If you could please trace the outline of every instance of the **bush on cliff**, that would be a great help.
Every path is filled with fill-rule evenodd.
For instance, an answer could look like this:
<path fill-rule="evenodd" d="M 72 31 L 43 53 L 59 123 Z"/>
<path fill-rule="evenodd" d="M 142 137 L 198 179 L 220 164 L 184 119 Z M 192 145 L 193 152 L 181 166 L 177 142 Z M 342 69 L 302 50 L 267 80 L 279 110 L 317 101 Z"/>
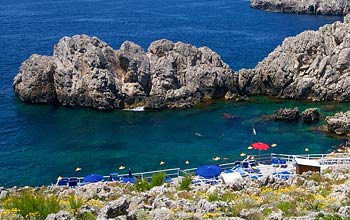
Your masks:
<path fill-rule="evenodd" d="M 165 177 L 167 175 L 163 172 L 158 172 L 160 173 L 156 173 L 152 175 L 151 184 L 151 188 L 155 186 L 160 186 L 164 184 L 165 181 Z"/>
<path fill-rule="evenodd" d="M 17 194 L 9 197 L 5 200 L 3 204 L 4 208 L 11 210 L 16 209 L 20 215 L 24 217 L 24 219 L 35 219 L 40 220 L 46 218 L 48 214 L 57 213 L 61 209 L 59 200 L 56 196 L 52 195 L 46 195 L 42 192 L 21 191 Z"/>
<path fill-rule="evenodd" d="M 182 190 L 190 190 L 190 185 L 192 181 L 192 179 L 190 175 L 186 175 L 185 177 L 184 175 L 184 179 L 183 177 L 180 183 L 179 189 Z"/>

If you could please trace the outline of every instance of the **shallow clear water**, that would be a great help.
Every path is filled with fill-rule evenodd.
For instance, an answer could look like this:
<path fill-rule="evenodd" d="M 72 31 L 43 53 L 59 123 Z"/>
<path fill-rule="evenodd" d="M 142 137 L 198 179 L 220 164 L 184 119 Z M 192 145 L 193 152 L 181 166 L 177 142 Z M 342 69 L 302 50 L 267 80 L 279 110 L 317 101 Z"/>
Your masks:
<path fill-rule="evenodd" d="M 313 16 L 271 13 L 249 8 L 249 1 L 233 0 L 210 1 L 206 0 L 179 0 L 175 2 L 167 0 L 121 0 L 117 1 L 99 0 L 55 0 L 51 1 L 39 0 L 2 0 L 0 6 L 0 172 L 0 186 L 50 184 L 59 175 L 67 176 L 75 175 L 74 170 L 78 165 L 83 169 L 80 175 L 91 173 L 107 174 L 114 171 L 122 164 L 131 168 L 135 171 L 142 171 L 161 168 L 158 161 L 165 160 L 165 167 L 185 167 L 184 160 L 190 160 L 190 167 L 213 162 L 211 158 L 215 156 L 228 157 L 232 160 L 239 159 L 239 153 L 246 150 L 252 139 L 252 125 L 258 133 L 253 140 L 279 144 L 275 152 L 300 153 L 307 145 L 312 153 L 327 152 L 332 145 L 338 144 L 342 141 L 311 130 L 312 127 L 297 123 L 286 123 L 261 120 L 262 115 L 272 113 L 276 108 L 288 106 L 298 106 L 302 109 L 310 106 L 319 105 L 322 115 L 331 113 L 321 109 L 324 104 L 314 104 L 299 102 L 276 102 L 259 96 L 254 103 L 219 102 L 215 104 L 187 110 L 172 110 L 160 112 L 126 112 L 120 111 L 107 113 L 88 110 L 41 105 L 26 105 L 20 102 L 13 96 L 12 81 L 22 62 L 34 53 L 51 55 L 54 45 L 61 37 L 84 33 L 97 36 L 116 49 L 127 39 L 147 48 L 152 41 L 162 38 L 189 43 L 199 46 L 208 46 L 220 54 L 224 60 L 235 70 L 253 67 L 287 37 L 294 35 L 306 29 L 317 29 L 324 24 L 340 20 L 340 17 Z M 228 120 L 223 118 L 223 113 L 231 113 L 239 117 Z M 347 108 L 347 104 L 332 104 L 339 110 Z M 203 137 L 198 137 L 194 133 L 201 133 Z"/>

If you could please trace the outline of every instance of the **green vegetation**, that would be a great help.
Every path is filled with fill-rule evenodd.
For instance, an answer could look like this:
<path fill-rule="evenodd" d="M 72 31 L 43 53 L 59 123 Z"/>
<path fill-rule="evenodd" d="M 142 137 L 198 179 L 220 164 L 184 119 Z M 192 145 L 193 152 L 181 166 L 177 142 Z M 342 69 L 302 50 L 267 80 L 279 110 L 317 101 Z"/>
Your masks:
<path fill-rule="evenodd" d="M 190 190 L 190 185 L 192 182 L 192 177 L 189 175 L 185 175 L 182 179 L 180 183 L 179 189 L 182 190 Z"/>
<path fill-rule="evenodd" d="M 96 218 L 97 217 L 93 214 L 89 212 L 84 212 L 86 213 L 78 213 L 77 216 L 77 220 L 95 220 Z"/>
<path fill-rule="evenodd" d="M 164 172 L 158 172 L 160 173 L 156 173 L 152 175 L 151 184 L 151 188 L 155 186 L 160 186 L 164 184 L 166 175 Z"/>
<path fill-rule="evenodd" d="M 45 219 L 49 213 L 57 213 L 60 209 L 60 202 L 58 198 L 53 195 L 46 195 L 42 192 L 33 192 L 25 190 L 15 195 L 8 197 L 3 204 L 4 208 L 9 210 L 13 210 L 19 214 L 25 218 L 23 219 L 38 220 Z"/>
<path fill-rule="evenodd" d="M 143 192 L 149 190 L 151 187 L 148 181 L 147 180 L 137 179 L 134 185 L 135 189 L 140 192 Z"/>
<path fill-rule="evenodd" d="M 208 195 L 208 200 L 209 202 L 220 201 L 220 198 L 217 192 L 213 192 L 213 193 Z"/>
<path fill-rule="evenodd" d="M 341 216 L 337 215 L 338 214 L 333 215 L 329 215 L 329 214 L 326 215 L 322 213 L 320 213 L 316 216 L 315 220 L 342 220 Z"/>
<path fill-rule="evenodd" d="M 71 210 L 73 210 L 73 213 L 77 213 L 77 212 L 81 207 L 83 203 L 83 202 L 84 201 L 79 198 L 73 195 L 71 195 L 71 197 L 70 195 L 68 199 L 69 205 Z"/>

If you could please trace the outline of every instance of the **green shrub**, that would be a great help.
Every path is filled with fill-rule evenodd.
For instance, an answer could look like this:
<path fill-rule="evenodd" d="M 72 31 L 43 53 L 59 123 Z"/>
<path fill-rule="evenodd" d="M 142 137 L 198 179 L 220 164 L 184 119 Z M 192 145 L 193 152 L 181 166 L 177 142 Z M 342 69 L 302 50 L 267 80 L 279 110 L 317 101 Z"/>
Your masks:
<path fill-rule="evenodd" d="M 337 215 L 338 214 L 332 215 L 328 214 L 326 215 L 322 213 L 320 213 L 316 216 L 315 220 L 342 220 L 341 216 Z"/>
<path fill-rule="evenodd" d="M 272 209 L 268 208 L 264 208 L 266 209 L 263 209 L 261 214 L 264 216 L 267 216 L 271 214 L 272 213 Z"/>
<path fill-rule="evenodd" d="M 220 200 L 219 196 L 217 192 L 214 192 L 208 195 L 208 201 L 210 202 L 219 201 Z"/>
<path fill-rule="evenodd" d="M 167 175 L 163 172 L 158 172 L 160 173 L 156 173 L 152 175 L 151 184 L 151 188 L 155 186 L 160 186 L 164 184 L 165 181 L 165 177 Z"/>
<path fill-rule="evenodd" d="M 281 210 L 286 216 L 290 216 L 293 215 L 293 214 L 295 210 L 295 204 L 294 204 L 291 202 L 287 201 L 283 202 L 285 201 L 281 202 L 277 204 L 277 208 Z"/>
<path fill-rule="evenodd" d="M 9 209 L 18 209 L 20 214 L 26 219 L 35 219 L 40 220 L 46 218 L 48 214 L 56 213 L 60 210 L 59 199 L 53 195 L 49 196 L 45 196 L 42 192 L 23 191 L 15 195 L 9 197 L 4 203 L 4 208 Z"/>
<path fill-rule="evenodd" d="M 143 192 L 150 189 L 151 187 L 147 180 L 137 179 L 134 185 L 135 189 L 140 192 Z"/>
<path fill-rule="evenodd" d="M 190 190 L 190 184 L 192 183 L 192 179 L 190 175 L 187 175 L 183 177 L 180 183 L 179 189 L 182 190 Z"/>
<path fill-rule="evenodd" d="M 321 175 L 319 175 L 321 174 L 317 172 L 313 172 L 311 176 L 306 179 L 311 180 L 312 180 L 319 183 L 323 181 L 323 179 Z"/>
<path fill-rule="evenodd" d="M 71 195 L 68 199 L 68 200 L 70 207 L 73 211 L 75 213 L 80 209 L 83 203 L 83 202 L 80 198 L 76 197 L 73 195 Z"/>
<path fill-rule="evenodd" d="M 322 209 L 323 203 L 317 200 L 315 201 L 310 205 L 310 209 L 315 210 L 313 211 L 318 211 Z"/>
<path fill-rule="evenodd" d="M 226 192 L 222 195 L 221 200 L 227 202 L 228 202 L 232 201 L 236 199 L 236 195 L 230 192 Z"/>
<path fill-rule="evenodd" d="M 90 212 L 86 212 L 82 213 L 78 213 L 77 218 L 77 220 L 95 220 L 96 218 L 96 216 Z"/>
<path fill-rule="evenodd" d="M 234 216 L 238 216 L 243 209 L 250 209 L 257 206 L 258 205 L 256 201 L 254 199 L 248 198 L 243 198 L 239 200 L 233 205 L 232 211 L 232 215 Z"/>

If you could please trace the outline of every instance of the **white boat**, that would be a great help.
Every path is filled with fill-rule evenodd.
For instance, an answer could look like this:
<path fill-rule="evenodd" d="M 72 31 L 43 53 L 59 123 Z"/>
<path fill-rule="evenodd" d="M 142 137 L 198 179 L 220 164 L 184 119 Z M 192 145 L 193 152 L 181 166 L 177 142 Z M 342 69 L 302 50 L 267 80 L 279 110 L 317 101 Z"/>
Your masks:
<path fill-rule="evenodd" d="M 139 106 L 141 107 L 137 107 L 130 109 L 122 109 L 125 111 L 133 111 L 138 112 L 145 111 L 144 106 Z"/>

